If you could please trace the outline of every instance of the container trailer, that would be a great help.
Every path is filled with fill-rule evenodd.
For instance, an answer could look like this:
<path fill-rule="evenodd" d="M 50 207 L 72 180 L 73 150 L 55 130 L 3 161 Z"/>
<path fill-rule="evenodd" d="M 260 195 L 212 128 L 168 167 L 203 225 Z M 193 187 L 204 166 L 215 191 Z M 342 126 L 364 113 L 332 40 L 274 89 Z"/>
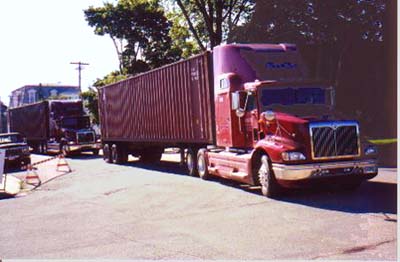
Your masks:
<path fill-rule="evenodd" d="M 126 163 L 129 153 L 146 162 L 158 162 L 165 147 L 180 147 L 190 175 L 199 175 L 202 179 L 217 176 L 260 186 L 263 195 L 271 197 L 280 193 L 283 188 L 306 186 L 321 183 L 333 183 L 348 188 L 355 188 L 364 180 L 377 176 L 376 148 L 361 138 L 359 122 L 337 117 L 334 110 L 335 89 L 327 83 L 310 79 L 296 46 L 291 44 L 226 44 L 188 59 L 156 69 L 104 87 L 99 90 L 99 105 L 104 161 L 111 163 Z"/>
<path fill-rule="evenodd" d="M 8 109 L 9 126 L 10 132 L 19 132 L 26 138 L 29 145 L 36 153 L 62 153 L 66 155 L 88 151 L 92 152 L 97 155 L 101 146 L 100 140 L 98 140 L 94 131 L 91 127 L 89 117 L 84 113 L 82 100 L 48 100 L 36 103 Z"/>

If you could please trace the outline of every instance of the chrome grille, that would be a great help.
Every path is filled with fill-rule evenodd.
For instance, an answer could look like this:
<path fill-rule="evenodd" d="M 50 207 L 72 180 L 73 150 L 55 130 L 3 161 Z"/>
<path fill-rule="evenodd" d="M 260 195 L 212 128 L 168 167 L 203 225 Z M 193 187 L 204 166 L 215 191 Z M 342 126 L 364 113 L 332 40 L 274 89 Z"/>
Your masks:
<path fill-rule="evenodd" d="M 95 137 L 94 132 L 79 132 L 78 134 L 77 132 L 77 137 L 78 143 L 91 143 L 95 142 Z"/>
<path fill-rule="evenodd" d="M 348 157 L 355 156 L 359 156 L 360 152 L 359 139 L 359 130 L 358 123 L 353 121 L 344 121 L 340 122 L 335 122 L 313 123 L 310 124 L 310 129 L 312 152 L 313 159 L 330 159 Z"/>

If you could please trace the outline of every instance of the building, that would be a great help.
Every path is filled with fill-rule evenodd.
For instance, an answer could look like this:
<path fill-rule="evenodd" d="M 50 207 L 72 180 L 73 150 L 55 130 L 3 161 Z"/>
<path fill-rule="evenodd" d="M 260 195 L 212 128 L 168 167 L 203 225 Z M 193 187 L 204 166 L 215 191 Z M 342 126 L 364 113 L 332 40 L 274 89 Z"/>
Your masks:
<path fill-rule="evenodd" d="M 49 99 L 78 99 L 80 95 L 80 90 L 78 86 L 53 85 L 49 84 L 47 85 L 38 84 L 40 85 L 27 85 L 17 89 L 11 92 L 10 103 L 9 107 L 12 108 L 41 101 Z"/>
<path fill-rule="evenodd" d="M 6 133 L 8 131 L 7 122 L 7 106 L 5 106 L 0 100 L 0 133 Z"/>

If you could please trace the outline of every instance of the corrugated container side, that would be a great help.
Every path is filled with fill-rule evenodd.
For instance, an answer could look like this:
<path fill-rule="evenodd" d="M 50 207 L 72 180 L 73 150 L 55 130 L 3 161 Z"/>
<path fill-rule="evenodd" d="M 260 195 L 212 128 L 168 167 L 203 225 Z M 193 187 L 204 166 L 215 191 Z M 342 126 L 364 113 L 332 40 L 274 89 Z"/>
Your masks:
<path fill-rule="evenodd" d="M 48 125 L 48 102 L 39 102 L 41 103 L 32 104 L 16 108 L 9 109 L 8 111 L 9 123 L 11 132 L 18 132 L 27 138 L 28 141 L 41 140 L 46 140 L 48 137 L 49 128 Z"/>
<path fill-rule="evenodd" d="M 209 51 L 201 55 L 153 70 L 117 83 L 101 88 L 99 94 L 99 106 L 102 137 L 106 141 L 151 142 L 159 142 L 168 144 L 181 143 L 214 143 L 213 110 L 212 67 Z"/>

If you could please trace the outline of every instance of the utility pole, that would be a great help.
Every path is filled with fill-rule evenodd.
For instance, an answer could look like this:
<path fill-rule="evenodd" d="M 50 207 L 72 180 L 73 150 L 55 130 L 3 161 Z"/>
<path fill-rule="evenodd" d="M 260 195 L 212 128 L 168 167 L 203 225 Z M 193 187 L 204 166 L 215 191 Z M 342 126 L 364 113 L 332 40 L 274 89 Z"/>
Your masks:
<path fill-rule="evenodd" d="M 78 67 L 76 69 L 78 70 L 79 76 L 79 87 L 80 93 L 82 92 L 81 87 L 81 72 L 84 68 L 81 66 L 85 65 L 89 65 L 89 63 L 80 62 L 80 61 L 78 62 L 71 62 L 70 64 L 78 65 Z"/>

